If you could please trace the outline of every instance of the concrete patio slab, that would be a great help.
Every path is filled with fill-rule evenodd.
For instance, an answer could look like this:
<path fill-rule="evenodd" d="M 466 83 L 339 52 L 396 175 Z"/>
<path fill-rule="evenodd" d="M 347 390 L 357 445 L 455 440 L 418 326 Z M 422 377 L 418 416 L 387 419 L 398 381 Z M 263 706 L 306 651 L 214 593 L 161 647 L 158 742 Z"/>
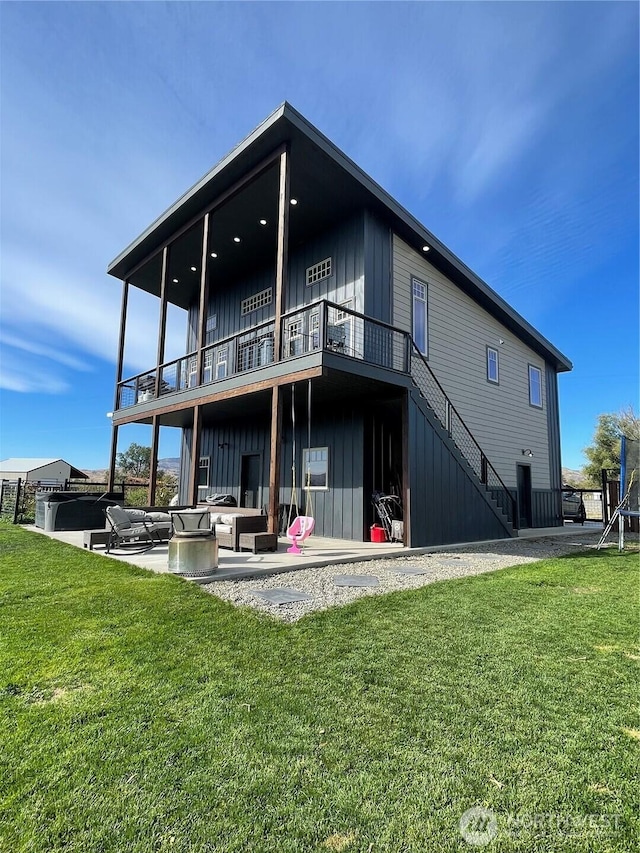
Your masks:
<path fill-rule="evenodd" d="M 259 578 L 281 573 L 326 566 L 345 565 L 384 558 L 408 557 L 414 555 L 431 554 L 435 557 L 438 553 L 487 544 L 512 542 L 517 540 L 495 540 L 486 542 L 462 543 L 420 548 L 407 548 L 399 543 L 383 543 L 361 542 L 313 536 L 306 540 L 301 556 L 286 553 L 290 543 L 286 538 L 279 538 L 277 552 L 261 552 L 255 555 L 249 552 L 236 552 L 226 549 L 219 549 L 219 565 L 214 575 L 216 581 L 225 581 L 253 577 Z M 159 573 L 168 573 L 168 543 L 162 542 L 150 551 L 140 554 L 106 554 L 104 547 L 98 546 L 90 553 L 104 558 L 119 560 Z M 581 533 L 602 530 L 602 524 L 588 523 L 584 527 L 571 524 L 558 528 L 535 529 L 520 531 L 520 538 L 571 536 L 579 540 Z M 45 531 L 32 525 L 26 524 L 24 528 L 83 549 L 84 531 Z M 461 561 L 455 559 L 454 563 L 460 565 Z"/>

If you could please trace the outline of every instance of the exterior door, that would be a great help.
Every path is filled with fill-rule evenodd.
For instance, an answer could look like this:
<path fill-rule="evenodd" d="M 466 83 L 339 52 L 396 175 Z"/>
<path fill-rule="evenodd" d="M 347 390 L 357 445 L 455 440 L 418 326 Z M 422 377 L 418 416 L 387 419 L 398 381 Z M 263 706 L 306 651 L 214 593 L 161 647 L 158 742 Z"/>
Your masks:
<path fill-rule="evenodd" d="M 241 485 L 240 506 L 247 508 L 257 508 L 260 506 L 261 492 L 261 458 L 260 454 L 244 454 L 241 459 Z"/>
<path fill-rule="evenodd" d="M 517 482 L 518 502 L 519 528 L 528 528 L 532 526 L 532 499 L 531 476 L 531 468 L 527 465 L 517 465 Z"/>

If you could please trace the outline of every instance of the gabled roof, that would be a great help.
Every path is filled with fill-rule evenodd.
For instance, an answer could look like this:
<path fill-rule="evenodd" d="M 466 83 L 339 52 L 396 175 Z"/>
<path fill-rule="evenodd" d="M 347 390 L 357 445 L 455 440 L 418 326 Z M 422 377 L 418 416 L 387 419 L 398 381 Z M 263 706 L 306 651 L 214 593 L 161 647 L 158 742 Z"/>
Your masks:
<path fill-rule="evenodd" d="M 395 232 L 419 252 L 424 244 L 430 245 L 429 261 L 558 370 L 565 371 L 573 369 L 570 360 L 556 348 L 388 193 L 288 103 L 284 102 L 146 229 L 142 234 L 109 264 L 108 273 L 122 279 L 171 239 L 174 234 L 211 206 L 220 195 L 282 145 L 289 145 L 292 152 L 292 186 L 295 179 L 311 181 L 314 172 L 323 179 L 315 187 L 319 193 L 330 186 L 343 203 L 362 204 L 368 206 L 385 219 Z"/>
<path fill-rule="evenodd" d="M 88 475 L 59 458 L 8 458 L 10 459 L 0 460 L 0 471 L 7 473 L 30 473 L 55 463 L 61 462 L 70 466 L 70 476 L 73 478 L 88 478 Z"/>

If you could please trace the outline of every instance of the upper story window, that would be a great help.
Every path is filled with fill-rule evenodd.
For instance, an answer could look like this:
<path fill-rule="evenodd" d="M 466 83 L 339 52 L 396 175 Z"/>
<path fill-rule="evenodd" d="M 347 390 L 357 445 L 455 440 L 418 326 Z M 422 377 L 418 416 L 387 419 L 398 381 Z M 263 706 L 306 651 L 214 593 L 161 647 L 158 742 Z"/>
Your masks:
<path fill-rule="evenodd" d="M 329 257 L 306 269 L 306 282 L 307 286 L 314 284 L 321 280 L 331 276 L 332 272 L 332 259 Z"/>
<path fill-rule="evenodd" d="M 498 350 L 491 347 L 487 347 L 487 380 L 492 383 L 499 384 L 499 357 Z"/>
<path fill-rule="evenodd" d="M 542 399 L 542 373 L 540 369 L 530 364 L 528 368 L 529 382 L 529 401 L 531 406 L 542 408 L 543 404 Z"/>
<path fill-rule="evenodd" d="M 416 345 L 420 352 L 427 356 L 428 353 L 428 311 L 427 300 L 428 292 L 427 285 L 417 279 L 412 278 L 413 336 Z"/>
<path fill-rule="evenodd" d="M 241 316 L 244 316 L 271 303 L 272 301 L 272 288 L 268 288 L 246 299 L 241 302 Z"/>

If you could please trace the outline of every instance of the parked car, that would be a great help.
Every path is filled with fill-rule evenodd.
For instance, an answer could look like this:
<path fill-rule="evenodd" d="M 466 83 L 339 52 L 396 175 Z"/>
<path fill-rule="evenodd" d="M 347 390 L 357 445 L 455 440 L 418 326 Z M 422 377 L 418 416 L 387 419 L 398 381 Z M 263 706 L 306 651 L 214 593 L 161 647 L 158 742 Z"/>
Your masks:
<path fill-rule="evenodd" d="M 564 490 L 562 493 L 562 506 L 563 518 L 574 522 L 584 524 L 586 517 L 586 511 L 581 493 L 571 490 Z"/>

